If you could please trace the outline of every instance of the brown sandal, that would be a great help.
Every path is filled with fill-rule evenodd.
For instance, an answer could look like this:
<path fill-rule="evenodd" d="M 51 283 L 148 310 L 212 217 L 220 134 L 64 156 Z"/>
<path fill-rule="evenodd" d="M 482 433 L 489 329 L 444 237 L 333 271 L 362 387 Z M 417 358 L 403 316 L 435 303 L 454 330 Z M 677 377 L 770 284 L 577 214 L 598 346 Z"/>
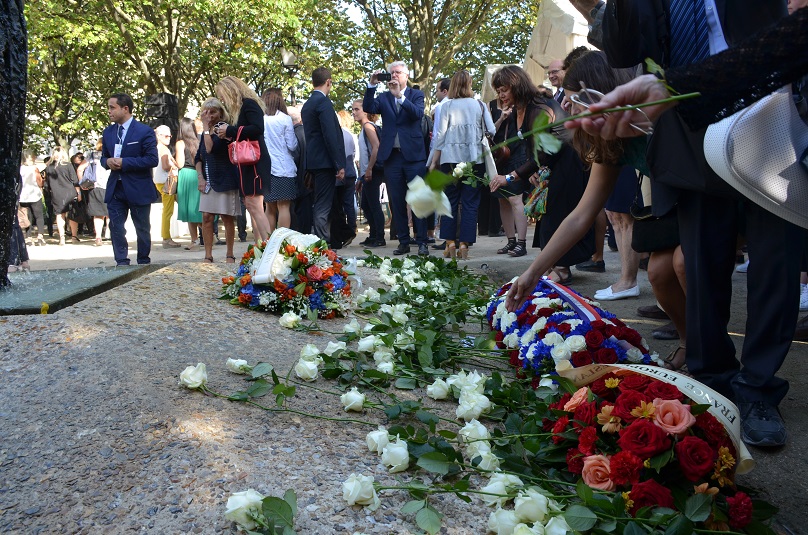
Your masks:
<path fill-rule="evenodd" d="M 236 262 L 236 258 L 233 256 L 226 256 L 226 263 L 230 264 Z"/>
<path fill-rule="evenodd" d="M 550 279 L 552 281 L 559 284 L 566 285 L 572 282 L 573 278 L 570 268 L 566 268 L 562 266 L 555 266 L 548 272 L 548 276 Z"/>
<path fill-rule="evenodd" d="M 214 263 L 214 261 L 213 257 L 205 257 L 204 260 L 205 263 Z"/>
<path fill-rule="evenodd" d="M 664 359 L 663 364 L 665 368 L 674 371 L 678 371 L 684 373 L 689 373 L 687 366 L 686 359 L 686 355 L 677 365 L 677 357 L 680 351 L 686 352 L 686 347 L 681 345 L 676 348 Z"/>

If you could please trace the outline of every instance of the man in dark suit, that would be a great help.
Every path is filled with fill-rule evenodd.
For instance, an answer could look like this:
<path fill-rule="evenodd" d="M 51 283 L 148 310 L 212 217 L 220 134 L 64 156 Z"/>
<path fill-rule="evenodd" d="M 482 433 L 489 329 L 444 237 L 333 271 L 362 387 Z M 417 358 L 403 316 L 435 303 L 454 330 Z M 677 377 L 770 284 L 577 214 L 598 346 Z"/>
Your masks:
<path fill-rule="evenodd" d="M 563 60 L 554 59 L 548 64 L 547 71 L 548 78 L 551 84 L 556 90 L 556 91 L 553 97 L 559 104 L 562 104 L 564 97 L 564 90 L 562 86 L 565 72 L 563 68 Z"/>
<path fill-rule="evenodd" d="M 300 108 L 295 106 L 287 108 L 293 122 L 294 130 L 297 141 L 297 148 L 293 154 L 294 159 L 297 170 L 296 182 L 297 186 L 297 196 L 294 203 L 292 222 L 292 229 L 305 234 L 311 233 L 313 224 L 313 191 L 308 188 L 305 182 L 306 168 L 306 143 Z"/>
<path fill-rule="evenodd" d="M 398 61 L 388 66 L 391 79 L 388 83 L 388 92 L 381 93 L 376 99 L 376 90 L 378 82 L 378 73 L 372 73 L 363 101 L 363 110 L 367 113 L 381 114 L 383 123 L 378 157 L 384 164 L 386 185 L 399 245 L 393 252 L 397 255 L 410 253 L 410 240 L 406 199 L 407 185 L 416 176 L 425 172 L 426 151 L 421 122 L 424 115 L 424 95 L 422 91 L 407 87 L 409 71 L 405 63 Z M 413 225 L 415 229 L 419 255 L 428 256 L 427 239 L 427 221 L 413 216 Z"/>
<path fill-rule="evenodd" d="M 151 243 L 150 226 L 150 206 L 160 198 L 153 184 L 152 170 L 159 164 L 156 137 L 153 129 L 132 117 L 133 101 L 128 94 L 118 93 L 111 96 L 108 101 L 108 113 L 112 124 L 103 131 L 101 166 L 111 170 L 105 196 L 109 214 L 111 238 L 116 266 L 129 265 L 128 246 L 124 225 L 130 212 L 137 236 L 137 264 L 149 264 Z"/>
<path fill-rule="evenodd" d="M 742 417 L 742 440 L 754 446 L 783 446 L 788 436 L 777 407 L 788 390 L 788 381 L 775 376 L 790 347 L 798 310 L 799 291 L 800 229 L 751 202 L 745 202 L 746 234 L 751 260 L 748 272 L 747 324 L 740 365 L 736 358 L 734 344 L 727 333 L 739 213 L 737 205 L 739 197 L 707 165 L 703 150 L 704 129 L 692 133 L 671 109 L 659 118 L 647 152 L 653 181 L 677 188 L 679 225 L 687 278 L 687 364 L 693 376 L 737 402 Z M 786 15 L 786 3 L 782 0 L 610 0 L 602 12 L 603 48 L 614 67 L 631 67 L 649 57 L 664 67 L 690 65 L 719 52 Z M 657 198 L 655 191 L 654 206 L 656 212 Z"/>
<path fill-rule="evenodd" d="M 344 164 L 345 158 L 342 131 L 332 103 L 328 96 L 332 86 L 331 73 L 327 68 L 321 67 L 314 70 L 312 74 L 313 91 L 301 110 L 306 146 L 305 151 L 306 169 L 313 174 L 314 190 L 313 223 L 315 234 L 330 243 L 330 218 L 336 180 L 343 181 L 345 176 Z"/>

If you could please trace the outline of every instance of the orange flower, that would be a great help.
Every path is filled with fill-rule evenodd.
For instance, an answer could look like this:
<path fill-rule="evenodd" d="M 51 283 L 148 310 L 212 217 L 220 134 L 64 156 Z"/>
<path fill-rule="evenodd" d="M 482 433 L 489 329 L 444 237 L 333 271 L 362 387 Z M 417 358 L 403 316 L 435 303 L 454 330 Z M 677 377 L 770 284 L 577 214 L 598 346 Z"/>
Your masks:
<path fill-rule="evenodd" d="M 248 260 L 253 257 L 252 250 L 253 249 L 251 249 L 246 252 L 245 252 L 243 256 L 243 260 Z"/>
<path fill-rule="evenodd" d="M 225 284 L 232 284 L 235 280 L 236 279 L 232 276 L 222 277 L 222 282 Z"/>
<path fill-rule="evenodd" d="M 297 251 L 295 247 L 291 245 L 288 244 L 284 246 L 284 250 L 286 254 L 291 256 L 295 255 L 296 251 Z"/>
<path fill-rule="evenodd" d="M 240 278 L 240 284 L 242 287 L 247 285 L 250 284 L 251 280 L 251 276 L 250 274 L 246 274 Z"/>
<path fill-rule="evenodd" d="M 298 253 L 296 259 L 302 264 L 307 264 L 308 262 L 308 258 L 302 253 Z"/>
<path fill-rule="evenodd" d="M 275 278 L 273 285 L 273 286 L 276 291 L 277 292 L 283 294 L 286 290 L 286 285 L 281 282 L 280 280 L 276 279 Z"/>
<path fill-rule="evenodd" d="M 332 261 L 332 262 L 337 259 L 337 255 L 333 250 L 329 249 L 325 253 L 328 259 Z"/>
<path fill-rule="evenodd" d="M 651 403 L 641 400 L 640 405 L 632 410 L 630 414 L 636 418 L 644 418 L 652 420 L 654 419 L 655 411 L 655 406 Z"/>
<path fill-rule="evenodd" d="M 313 294 L 315 291 L 312 287 L 307 285 L 305 288 L 304 293 L 305 296 L 309 296 Z"/>
<path fill-rule="evenodd" d="M 309 282 L 308 278 L 305 275 L 299 274 L 297 278 L 299 282 L 305 283 Z"/>
<path fill-rule="evenodd" d="M 577 407 L 587 400 L 588 394 L 588 387 L 582 387 L 576 391 L 570 400 L 564 405 L 563 410 L 569 412 L 574 412 Z"/>
<path fill-rule="evenodd" d="M 328 269 L 324 270 L 324 276 L 327 278 L 329 278 L 333 276 L 334 274 L 334 272 L 332 268 L 326 268 Z"/>
<path fill-rule="evenodd" d="M 703 484 L 694 487 L 694 494 L 706 494 L 711 496 L 715 496 L 719 491 L 719 489 L 715 487 L 710 487 L 708 483 L 701 483 Z"/>
<path fill-rule="evenodd" d="M 326 290 L 330 292 L 333 291 L 334 287 L 332 283 L 329 282 L 324 285 Z"/>
<path fill-rule="evenodd" d="M 252 297 L 253 296 L 249 294 L 245 294 L 241 293 L 243 294 L 239 294 L 238 299 L 240 303 L 245 304 L 249 304 L 251 301 Z"/>

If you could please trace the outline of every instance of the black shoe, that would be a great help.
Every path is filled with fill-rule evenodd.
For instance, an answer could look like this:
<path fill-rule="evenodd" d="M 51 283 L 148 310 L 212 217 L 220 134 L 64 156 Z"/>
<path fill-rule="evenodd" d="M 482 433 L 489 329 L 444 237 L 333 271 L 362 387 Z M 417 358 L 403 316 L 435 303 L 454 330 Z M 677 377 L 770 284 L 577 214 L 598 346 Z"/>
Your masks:
<path fill-rule="evenodd" d="M 399 245 L 393 252 L 394 255 L 404 255 L 410 253 L 410 248 L 409 244 L 399 244 Z"/>
<path fill-rule="evenodd" d="M 429 244 L 434 244 L 436 243 L 436 239 L 434 238 L 427 238 L 426 242 Z"/>
<path fill-rule="evenodd" d="M 637 311 L 637 315 L 641 317 L 664 320 L 670 320 L 669 316 L 657 305 L 652 305 L 648 306 L 644 306 L 638 307 Z"/>
<path fill-rule="evenodd" d="M 678 332 L 672 322 L 671 322 L 657 329 L 652 332 L 652 338 L 659 340 L 678 340 L 679 336 Z"/>
<path fill-rule="evenodd" d="M 525 256 L 527 253 L 526 244 L 526 240 L 519 240 L 516 244 L 507 254 L 512 257 L 518 257 Z"/>
<path fill-rule="evenodd" d="M 215 244 L 218 245 L 225 245 L 227 241 L 221 240 L 217 235 Z M 201 242 L 200 245 L 203 245 Z"/>
<path fill-rule="evenodd" d="M 504 247 L 497 250 L 497 254 L 509 254 L 516 246 L 516 239 L 514 238 L 510 238 L 507 243 Z"/>
<path fill-rule="evenodd" d="M 603 260 L 599 261 L 594 261 L 590 260 L 576 265 L 576 269 L 581 271 L 602 273 L 605 272 L 605 263 Z"/>
<path fill-rule="evenodd" d="M 418 255 L 421 256 L 429 256 L 429 251 L 428 247 L 426 243 L 423 243 L 419 245 L 418 251 Z"/>
<path fill-rule="evenodd" d="M 785 445 L 788 435 L 786 428 L 777 408 L 764 401 L 738 403 L 742 421 L 742 440 L 749 445 L 761 447 L 779 447 Z"/>
<path fill-rule="evenodd" d="M 359 245 L 364 246 L 371 246 L 374 242 L 375 244 L 375 240 L 373 240 L 369 237 L 364 240 L 360 242 L 359 241 Z"/>
<path fill-rule="evenodd" d="M 386 247 L 386 241 L 382 239 L 383 240 L 373 241 L 365 246 L 366 247 L 371 248 L 382 247 Z"/>
<path fill-rule="evenodd" d="M 342 243 L 342 247 L 344 248 L 350 245 L 353 241 L 355 239 L 356 235 L 355 234 L 351 236 Z"/>
<path fill-rule="evenodd" d="M 445 250 L 447 242 L 445 240 L 442 244 L 436 245 L 431 245 L 432 249 L 437 250 L 441 250 L 441 251 Z"/>

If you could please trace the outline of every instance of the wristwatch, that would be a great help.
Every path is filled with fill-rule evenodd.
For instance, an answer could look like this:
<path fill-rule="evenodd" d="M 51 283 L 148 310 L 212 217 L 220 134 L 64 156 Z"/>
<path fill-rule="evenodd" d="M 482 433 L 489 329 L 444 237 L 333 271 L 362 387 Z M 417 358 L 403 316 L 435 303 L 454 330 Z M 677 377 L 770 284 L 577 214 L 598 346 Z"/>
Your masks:
<path fill-rule="evenodd" d="M 506 183 L 511 183 L 517 178 L 513 173 L 506 175 Z"/>

